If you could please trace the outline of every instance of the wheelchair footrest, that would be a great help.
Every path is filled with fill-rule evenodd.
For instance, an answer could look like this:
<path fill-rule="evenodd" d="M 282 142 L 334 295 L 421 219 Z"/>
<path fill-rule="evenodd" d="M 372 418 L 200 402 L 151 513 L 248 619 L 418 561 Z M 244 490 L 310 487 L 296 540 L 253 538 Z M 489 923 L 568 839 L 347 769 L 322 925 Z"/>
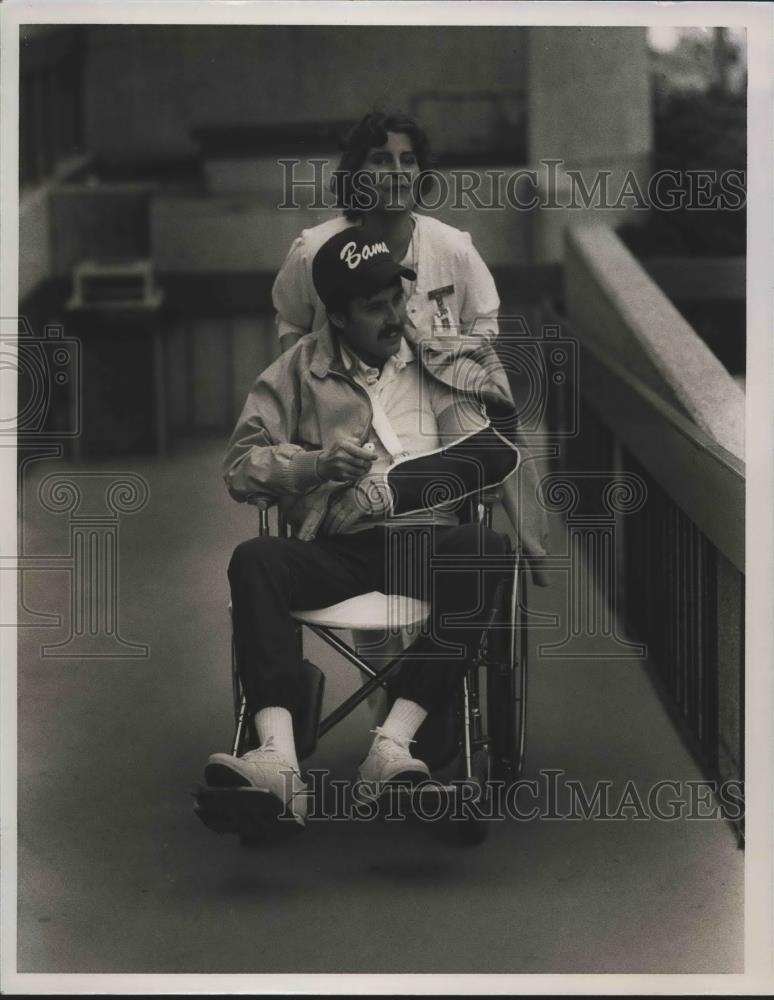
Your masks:
<path fill-rule="evenodd" d="M 478 795 L 484 795 L 484 789 L 472 779 L 461 779 L 450 783 L 443 783 L 432 780 L 413 785 L 406 783 L 396 783 L 393 787 L 387 786 L 384 791 L 384 795 L 396 794 L 413 797 L 452 796 L 465 794 L 469 796 L 471 793 L 463 790 L 463 786 L 473 785 Z"/>
<path fill-rule="evenodd" d="M 474 807 L 486 800 L 486 789 L 472 779 L 445 783 L 430 781 L 412 786 L 408 784 L 385 787 L 379 797 L 382 812 L 394 811 L 401 815 L 414 815 L 426 819 L 437 819 L 444 816 L 464 814 L 467 807 Z"/>
<path fill-rule="evenodd" d="M 303 831 L 304 827 L 291 818 L 283 815 L 284 807 L 277 797 L 255 788 L 225 788 L 199 785 L 192 791 L 195 799 L 194 812 L 207 827 L 217 833 L 239 835 L 244 838 L 259 839 L 275 836 L 292 835 Z"/>

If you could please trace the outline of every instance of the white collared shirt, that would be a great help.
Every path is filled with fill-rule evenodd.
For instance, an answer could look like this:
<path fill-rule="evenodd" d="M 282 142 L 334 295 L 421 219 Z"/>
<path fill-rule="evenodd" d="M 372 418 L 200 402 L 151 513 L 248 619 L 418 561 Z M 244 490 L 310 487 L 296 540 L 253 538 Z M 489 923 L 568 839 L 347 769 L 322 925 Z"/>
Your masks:
<path fill-rule="evenodd" d="M 381 471 L 398 458 L 434 450 L 440 446 L 437 413 L 451 402 L 452 390 L 421 376 L 413 350 L 403 337 L 399 350 L 384 363 L 381 373 L 355 356 L 342 344 L 341 349 L 344 366 L 367 391 L 372 402 L 373 418 L 369 441 L 375 446 L 377 457 L 372 471 Z"/>
<path fill-rule="evenodd" d="M 453 405 L 457 408 L 461 431 L 467 432 L 484 427 L 487 421 L 473 403 L 463 403 L 453 389 L 430 377 L 424 377 L 410 345 L 403 337 L 398 351 L 386 361 L 381 371 L 366 364 L 340 342 L 341 356 L 345 368 L 368 393 L 372 403 L 373 417 L 369 440 L 374 446 L 377 457 L 371 468 L 371 472 L 383 472 L 397 459 L 426 453 L 451 442 L 441 440 L 437 416 Z M 456 525 L 460 520 L 455 512 L 437 508 L 421 517 L 424 522 L 429 518 L 436 525 Z M 349 530 L 361 530 L 380 521 L 363 520 Z M 389 524 L 401 521 L 402 517 L 390 517 Z M 404 515 L 408 523 L 415 520 L 415 515 Z"/>

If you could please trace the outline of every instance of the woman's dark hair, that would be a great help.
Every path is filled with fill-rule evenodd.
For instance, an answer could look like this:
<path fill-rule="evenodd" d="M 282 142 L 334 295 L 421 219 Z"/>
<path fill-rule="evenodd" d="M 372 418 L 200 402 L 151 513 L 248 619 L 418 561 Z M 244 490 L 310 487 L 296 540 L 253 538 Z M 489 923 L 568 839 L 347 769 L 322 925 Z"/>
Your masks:
<path fill-rule="evenodd" d="M 343 209 L 346 219 L 356 222 L 365 210 L 357 205 L 357 183 L 353 181 L 354 176 L 362 167 L 369 149 L 383 145 L 387 140 L 389 132 L 405 134 L 409 137 L 420 171 L 415 187 L 416 201 L 421 204 L 421 195 L 433 177 L 426 173 L 431 167 L 432 159 L 429 142 L 426 134 L 413 117 L 401 112 L 387 112 L 376 110 L 367 114 L 351 129 L 342 141 L 342 155 L 331 181 L 331 187 L 336 197 L 337 206 Z"/>

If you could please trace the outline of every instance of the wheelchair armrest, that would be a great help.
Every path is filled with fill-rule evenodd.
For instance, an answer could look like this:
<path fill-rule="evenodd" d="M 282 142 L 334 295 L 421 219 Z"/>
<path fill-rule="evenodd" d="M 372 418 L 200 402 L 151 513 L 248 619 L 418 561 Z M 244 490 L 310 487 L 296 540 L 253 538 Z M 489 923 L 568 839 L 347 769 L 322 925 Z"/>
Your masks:
<path fill-rule="evenodd" d="M 250 505 L 255 507 L 260 511 L 262 510 L 267 511 L 276 504 L 276 499 L 268 494 L 254 493 L 249 495 L 248 495 L 245 502 Z"/>
<path fill-rule="evenodd" d="M 468 513 L 467 517 L 472 522 L 476 522 L 483 521 L 486 526 L 491 527 L 494 509 L 501 498 L 499 487 L 494 487 L 481 490 L 469 499 Z"/>
<path fill-rule="evenodd" d="M 271 507 L 276 504 L 276 498 L 266 494 L 256 493 L 252 493 L 246 499 L 246 503 L 256 508 L 258 513 L 258 536 L 267 536 L 271 533 L 270 529 L 268 513 Z"/>
<path fill-rule="evenodd" d="M 486 506 L 491 506 L 496 503 L 501 499 L 500 487 L 491 487 L 493 488 L 481 490 L 478 496 L 478 502 L 483 504 Z"/>
<path fill-rule="evenodd" d="M 270 535 L 270 529 L 268 515 L 269 510 L 277 504 L 277 498 L 270 495 L 256 492 L 248 495 L 245 502 L 249 505 L 255 507 L 258 513 L 259 529 L 259 535 Z M 491 518 L 492 508 L 499 500 L 501 496 L 499 487 L 494 487 L 487 489 L 481 490 L 475 498 L 475 503 L 482 506 L 486 509 L 488 517 Z M 278 524 L 278 535 L 283 538 L 287 533 L 287 526 L 284 518 L 280 512 Z"/>

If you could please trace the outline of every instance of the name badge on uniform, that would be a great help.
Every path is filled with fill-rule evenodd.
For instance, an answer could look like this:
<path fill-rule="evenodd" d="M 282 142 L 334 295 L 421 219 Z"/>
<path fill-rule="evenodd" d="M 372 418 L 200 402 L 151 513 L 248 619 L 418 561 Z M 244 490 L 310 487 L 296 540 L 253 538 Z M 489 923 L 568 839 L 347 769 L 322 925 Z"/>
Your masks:
<path fill-rule="evenodd" d="M 433 316 L 432 325 L 433 333 L 439 333 L 448 335 L 452 333 L 452 319 L 449 309 L 444 300 L 446 296 L 452 295 L 455 291 L 454 284 L 427 291 L 428 299 L 436 303 L 436 311 Z"/>

